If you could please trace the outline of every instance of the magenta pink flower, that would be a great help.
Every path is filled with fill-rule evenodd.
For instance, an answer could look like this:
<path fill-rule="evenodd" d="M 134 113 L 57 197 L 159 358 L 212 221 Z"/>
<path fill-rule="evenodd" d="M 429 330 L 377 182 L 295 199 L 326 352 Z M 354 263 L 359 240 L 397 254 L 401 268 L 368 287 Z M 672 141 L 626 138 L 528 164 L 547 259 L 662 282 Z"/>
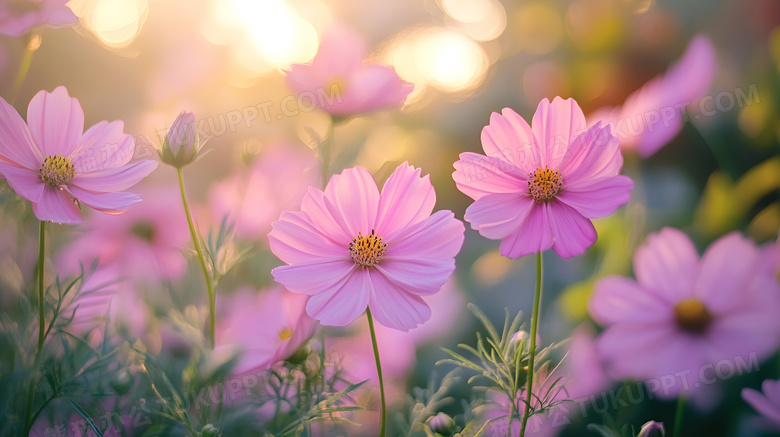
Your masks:
<path fill-rule="evenodd" d="M 453 177 L 459 190 L 476 201 L 466 209 L 465 218 L 485 238 L 502 239 L 500 254 L 515 258 L 553 248 L 558 255 L 568 258 L 582 253 L 596 241 L 597 234 L 590 220 L 610 215 L 628 201 L 633 183 L 629 177 L 618 175 L 623 163 L 617 139 L 612 136 L 609 127 L 599 123 L 587 130 L 582 112 L 574 100 L 556 97 L 551 104 L 546 98 L 538 106 L 531 126 L 510 108 L 503 109 L 502 114 L 493 113 L 489 125 L 482 130 L 482 146 L 487 156 L 467 152 L 460 155 Z"/>
<path fill-rule="evenodd" d="M 156 161 L 145 160 L 128 163 L 134 154 L 134 139 L 124 133 L 122 121 L 99 123 L 83 132 L 84 115 L 78 100 L 70 97 L 65 87 L 58 87 L 51 93 L 39 91 L 29 104 L 26 124 L 12 106 L 0 98 L 0 174 L 20 196 L 32 202 L 38 220 L 72 224 L 84 222 L 79 209 L 80 203 L 108 214 L 124 213 L 131 204 L 140 201 L 140 195 L 122 191 L 134 185 L 157 167 Z"/>
<path fill-rule="evenodd" d="M 590 315 L 607 329 L 597 338 L 597 348 L 612 376 L 619 379 L 654 380 L 664 384 L 648 384 L 662 397 L 675 397 L 685 390 L 691 390 L 695 396 L 704 389 L 713 390 L 718 379 L 718 366 L 744 364 L 765 358 L 776 351 L 780 340 L 780 285 L 765 265 L 766 261 L 754 243 L 735 233 L 722 237 L 711 245 L 700 259 L 694 246 L 685 234 L 675 229 L 665 228 L 658 233 L 650 235 L 646 244 L 638 249 L 634 257 L 635 281 L 628 278 L 613 276 L 602 279 L 595 285 L 594 294 L 589 303 Z M 699 406 L 703 409 L 713 405 L 702 398 Z"/>
<path fill-rule="evenodd" d="M 765 380 L 762 384 L 762 388 L 761 392 L 750 388 L 744 388 L 741 393 L 742 398 L 771 423 L 775 430 L 780 430 L 780 380 Z"/>
<path fill-rule="evenodd" d="M 239 237 L 255 239 L 266 236 L 271 229 L 271 223 L 277 219 L 283 211 L 295 208 L 300 204 L 309 186 L 319 184 L 318 161 L 312 152 L 304 147 L 294 144 L 280 143 L 264 149 L 248 170 L 237 173 L 214 185 L 209 192 L 209 203 L 211 214 L 218 224 L 225 216 L 233 224 L 236 233 Z"/>
<path fill-rule="evenodd" d="M 348 116 L 376 110 L 401 108 L 414 85 L 400 79 L 392 67 L 380 65 L 365 65 L 366 44 L 360 35 L 349 29 L 336 25 L 323 35 L 318 53 L 311 64 L 294 64 L 286 74 L 287 85 L 302 98 L 310 99 L 322 109 L 336 116 Z"/>
<path fill-rule="evenodd" d="M 591 122 L 602 121 L 613 126 L 622 148 L 636 150 L 642 157 L 648 157 L 656 152 L 675 137 L 682 129 L 686 107 L 700 100 L 706 93 L 714 77 L 716 69 L 716 60 L 713 45 L 707 37 L 700 35 L 694 38 L 679 61 L 670 67 L 664 75 L 657 76 L 626 98 L 622 107 L 601 108 L 589 117 Z"/>
<path fill-rule="evenodd" d="M 275 279 L 293 292 L 308 295 L 307 313 L 325 325 L 345 326 L 353 321 L 369 307 L 376 321 L 386 326 L 406 331 L 430 319 L 431 311 L 423 298 L 439 291 L 455 268 L 454 256 L 458 253 L 463 241 L 464 225 L 449 211 L 440 211 L 431 215 L 436 197 L 428 176 L 420 178 L 420 171 L 404 163 L 397 168 L 384 185 L 381 195 L 375 181 L 367 170 L 357 166 L 332 177 L 324 192 L 312 187 L 302 201 L 301 212 L 284 212 L 269 235 L 271 250 L 288 265 L 275 268 L 272 272 Z"/>
<path fill-rule="evenodd" d="M 99 215 L 91 215 L 81 227 L 84 233 L 61 251 L 58 262 L 59 271 L 72 272 L 78 271 L 81 265 L 89 266 L 97 258 L 101 265 L 113 264 L 120 276 L 136 283 L 157 283 L 163 279 L 173 280 L 181 278 L 186 271 L 187 263 L 183 254 L 190 240 L 185 216 L 182 208 L 178 191 L 174 189 L 158 189 L 145 196 L 145 201 L 121 216 Z"/>
<path fill-rule="evenodd" d="M 305 314 L 304 308 L 306 303 L 305 297 L 287 293 L 280 286 L 260 293 L 246 289 L 237 292 L 232 298 L 221 300 L 222 314 L 218 320 L 217 333 L 217 347 L 215 351 L 220 354 L 241 351 L 241 355 L 235 371 L 239 374 L 257 370 L 268 369 L 279 361 L 289 358 L 313 335 L 317 323 Z"/>
<path fill-rule="evenodd" d="M 32 28 L 43 25 L 55 28 L 73 25 L 79 19 L 67 5 L 68 0 L 11 0 L 0 2 L 0 34 L 5 34 L 14 37 L 19 37 Z"/>

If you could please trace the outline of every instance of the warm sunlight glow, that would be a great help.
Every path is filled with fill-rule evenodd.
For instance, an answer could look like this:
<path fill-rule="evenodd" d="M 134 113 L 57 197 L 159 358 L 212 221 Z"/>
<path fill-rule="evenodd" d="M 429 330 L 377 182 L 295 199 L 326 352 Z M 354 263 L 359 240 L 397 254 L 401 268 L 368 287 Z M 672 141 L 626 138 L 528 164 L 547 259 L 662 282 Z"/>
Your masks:
<path fill-rule="evenodd" d="M 496 0 L 441 0 L 440 4 L 443 10 L 453 19 L 459 22 L 459 27 L 462 31 L 475 40 L 486 41 L 494 39 L 501 35 L 506 27 L 506 12 L 502 4 Z"/>
<path fill-rule="evenodd" d="M 132 43 L 140 32 L 145 21 L 149 5 L 147 0 L 89 0 L 81 3 L 82 19 L 86 27 L 90 30 L 106 45 L 115 48 L 125 47 Z"/>
<path fill-rule="evenodd" d="M 445 91 L 458 91 L 471 89 L 479 85 L 484 78 L 488 65 L 487 55 L 477 42 L 459 33 L 443 29 L 433 29 L 423 34 L 416 44 L 414 54 L 416 63 L 420 71 L 430 84 Z"/>

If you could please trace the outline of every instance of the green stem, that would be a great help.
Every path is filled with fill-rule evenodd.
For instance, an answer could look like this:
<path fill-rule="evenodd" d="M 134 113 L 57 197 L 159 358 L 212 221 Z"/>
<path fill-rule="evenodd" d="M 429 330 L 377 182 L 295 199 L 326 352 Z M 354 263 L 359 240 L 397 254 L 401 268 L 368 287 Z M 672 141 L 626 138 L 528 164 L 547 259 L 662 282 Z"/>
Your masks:
<path fill-rule="evenodd" d="M 534 374 L 534 364 L 536 348 L 536 342 L 542 293 L 543 265 L 542 252 L 538 252 L 537 257 L 536 286 L 531 324 L 530 340 L 529 359 L 527 382 L 527 389 L 525 411 L 523 416 L 520 437 L 524 437 L 528 419 L 531 411 L 531 405 Z"/>
<path fill-rule="evenodd" d="M 38 288 L 39 310 L 39 329 L 36 356 L 40 353 L 43 347 L 45 335 L 45 297 L 44 278 L 45 256 L 45 221 L 41 221 L 39 231 L 39 248 L 38 271 Z"/>
<path fill-rule="evenodd" d="M 381 402 L 380 419 L 380 437 L 385 437 L 386 417 L 386 409 L 385 392 L 381 366 L 379 353 L 374 326 L 373 318 L 370 309 L 367 307 L 366 312 L 372 343 L 376 366 L 380 389 Z"/>
<path fill-rule="evenodd" d="M 30 69 L 34 53 L 40 46 L 41 40 L 40 35 L 32 33 L 27 42 L 23 56 L 21 60 L 19 69 L 16 76 L 9 98 L 8 103 L 13 104 Z"/>
<path fill-rule="evenodd" d="M 681 431 L 683 415 L 684 411 L 685 399 L 684 395 L 680 395 L 678 399 L 675 418 L 674 426 L 673 430 L 672 437 L 680 437 L 681 435 L 680 431 Z"/>
<path fill-rule="evenodd" d="M 200 236 L 194 224 L 187 197 L 181 168 L 177 168 L 178 181 L 180 188 L 182 200 L 186 216 L 192 239 L 204 277 L 208 294 L 209 304 L 209 340 L 212 350 L 215 346 L 216 316 L 216 297 L 210 273 L 207 268 L 205 257 L 201 245 Z"/>

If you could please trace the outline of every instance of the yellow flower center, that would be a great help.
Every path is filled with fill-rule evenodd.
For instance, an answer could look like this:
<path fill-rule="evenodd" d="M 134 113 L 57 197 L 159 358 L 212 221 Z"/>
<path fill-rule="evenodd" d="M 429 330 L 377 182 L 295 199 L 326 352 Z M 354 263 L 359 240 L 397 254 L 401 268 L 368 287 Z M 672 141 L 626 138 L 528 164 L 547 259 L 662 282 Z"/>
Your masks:
<path fill-rule="evenodd" d="M 379 263 L 386 252 L 387 248 L 387 243 L 382 242 L 381 237 L 377 237 L 373 229 L 371 234 L 364 236 L 359 231 L 359 235 L 353 239 L 349 246 L 349 251 L 351 258 L 355 264 L 364 268 L 371 267 Z"/>
<path fill-rule="evenodd" d="M 553 199 L 559 192 L 561 188 L 562 182 L 560 171 L 550 169 L 546 167 L 544 169 L 540 168 L 530 174 L 528 180 L 529 191 L 533 198 L 538 202 L 547 202 Z"/>
<path fill-rule="evenodd" d="M 39 171 L 40 180 L 54 187 L 58 187 L 72 181 L 75 176 L 75 167 L 68 157 L 63 158 L 61 155 L 60 155 L 46 157 Z"/>
<path fill-rule="evenodd" d="M 340 97 L 345 93 L 347 85 L 346 81 L 340 78 L 335 78 L 329 82 L 327 87 L 325 91 L 329 97 Z"/>
<path fill-rule="evenodd" d="M 282 341 L 287 340 L 293 336 L 293 331 L 290 327 L 285 327 L 278 332 L 278 336 L 281 342 Z"/>
<path fill-rule="evenodd" d="M 712 321 L 713 317 L 706 305 L 696 298 L 688 298 L 678 303 L 674 309 L 675 320 L 679 328 L 687 332 L 699 334 L 705 332 Z"/>

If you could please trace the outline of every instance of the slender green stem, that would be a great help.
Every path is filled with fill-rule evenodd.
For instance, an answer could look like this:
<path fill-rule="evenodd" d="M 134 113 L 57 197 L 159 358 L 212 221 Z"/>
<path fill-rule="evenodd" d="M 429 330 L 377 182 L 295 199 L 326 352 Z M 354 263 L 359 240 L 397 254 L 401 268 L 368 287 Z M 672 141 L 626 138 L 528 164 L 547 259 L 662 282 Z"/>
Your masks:
<path fill-rule="evenodd" d="M 38 271 L 38 289 L 39 311 L 39 329 L 36 356 L 40 353 L 43 347 L 45 335 L 45 297 L 44 278 L 45 256 L 45 221 L 41 221 L 39 231 L 39 248 Z"/>
<path fill-rule="evenodd" d="M 674 426 L 673 430 L 672 437 L 680 437 L 681 433 L 682 421 L 684 412 L 685 398 L 683 395 L 680 395 L 678 399 L 675 418 Z"/>
<path fill-rule="evenodd" d="M 216 297 L 211 276 L 208 270 L 204 254 L 202 248 L 199 233 L 195 227 L 187 198 L 184 182 L 182 169 L 177 167 L 177 172 L 181 195 L 184 208 L 194 247 L 195 247 L 204 277 L 208 294 L 209 304 L 209 333 L 208 337 L 212 350 L 215 346 L 216 316 Z"/>
<path fill-rule="evenodd" d="M 379 353 L 374 326 L 373 318 L 370 309 L 367 308 L 366 312 L 372 343 L 376 366 L 380 389 L 381 402 L 380 419 L 380 437 L 384 437 L 386 433 L 386 405 L 384 384 Z"/>
<path fill-rule="evenodd" d="M 542 293 L 543 265 L 542 252 L 537 252 L 536 286 L 531 324 L 530 342 L 526 400 L 525 411 L 522 419 L 522 423 L 520 437 L 524 437 L 528 419 L 531 411 L 531 405 L 534 374 L 534 364 L 536 349 L 536 342 Z"/>
<path fill-rule="evenodd" d="M 30 69 L 34 52 L 40 47 L 41 39 L 40 35 L 34 33 L 29 36 L 21 62 L 11 91 L 9 97 L 8 102 L 13 104 Z"/>
<path fill-rule="evenodd" d="M 322 161 L 321 176 L 321 189 L 325 189 L 328 181 L 331 156 L 334 144 L 333 139 L 334 139 L 336 119 L 331 118 L 329 125 L 326 139 L 320 145 L 320 156 Z"/>

